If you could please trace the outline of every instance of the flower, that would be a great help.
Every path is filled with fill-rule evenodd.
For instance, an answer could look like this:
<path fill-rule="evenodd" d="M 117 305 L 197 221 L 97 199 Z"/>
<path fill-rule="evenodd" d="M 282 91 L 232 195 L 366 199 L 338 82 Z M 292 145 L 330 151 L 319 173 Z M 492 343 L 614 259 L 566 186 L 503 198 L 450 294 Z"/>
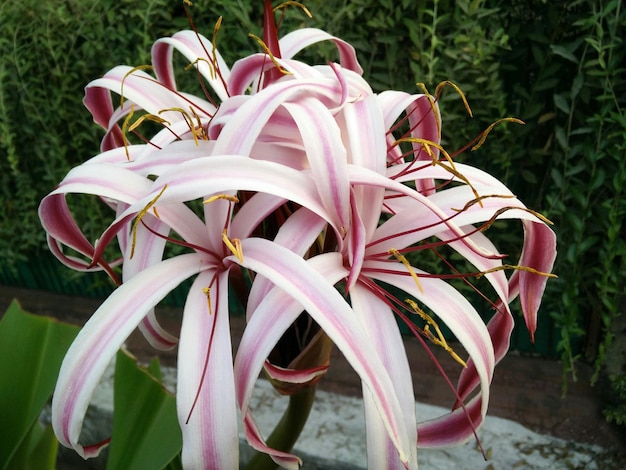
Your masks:
<path fill-rule="evenodd" d="M 507 350 L 512 321 L 508 303 L 519 294 L 528 326 L 533 331 L 541 294 L 555 257 L 555 239 L 544 218 L 526 208 L 501 182 L 476 168 L 453 161 L 440 145 L 441 121 L 435 96 L 391 91 L 375 94 L 364 79 L 352 46 L 320 30 L 302 28 L 275 42 L 271 33 L 264 38 L 265 52 L 244 57 L 229 69 L 212 42 L 191 30 L 158 40 L 151 51 L 155 77 L 138 68 L 119 66 L 87 86 L 85 102 L 96 122 L 106 129 L 100 154 L 70 171 L 61 184 L 42 201 L 39 213 L 53 253 L 68 266 L 84 270 L 104 269 L 121 284 L 86 323 L 68 352 L 61 369 L 52 405 L 53 427 L 61 443 L 87 457 L 96 455 L 108 441 L 85 446 L 78 441 L 86 409 L 104 369 L 137 325 L 156 348 L 178 347 L 177 410 L 183 437 L 183 466 L 232 469 L 238 465 L 237 408 L 241 411 L 248 442 L 286 468 L 298 468 L 298 457 L 265 445 L 248 404 L 257 376 L 264 367 L 275 383 L 310 385 L 321 377 L 326 365 L 273 364 L 267 360 L 287 330 L 305 313 L 341 351 L 362 380 L 366 414 L 369 464 L 374 468 L 416 468 L 418 445 L 445 445 L 470 439 L 485 418 L 494 366 Z M 418 428 L 409 366 L 396 318 L 401 317 L 417 335 L 445 348 L 465 365 L 440 332 L 435 316 L 450 329 L 470 357 L 460 376 L 456 406 L 451 413 Z M 416 268 L 414 252 L 437 249 L 442 244 L 456 251 L 476 270 L 457 278 L 484 276 L 495 292 L 497 312 L 486 326 L 474 307 L 441 275 Z M 95 244 L 89 243 L 70 213 L 65 196 L 75 193 L 96 195 L 112 208 L 114 217 Z M 526 233 L 520 264 L 509 267 L 483 232 L 495 219 L 521 219 Z M 195 275 L 184 308 L 180 339 L 161 329 L 152 309 L 175 287 Z M 245 332 L 233 362 L 229 329 L 228 287 L 243 274 L 249 275 Z M 211 90 L 204 99 L 177 90 L 171 56 L 176 50 L 191 62 Z M 313 67 L 292 58 L 301 49 L 321 40 L 334 40 L 340 55 L 339 63 Z M 127 135 L 149 120 L 163 128 L 144 143 L 131 144 Z M 104 252 L 116 239 L 122 255 L 108 262 Z M 421 329 L 406 318 L 405 307 L 427 322 Z M 408 301 L 399 300 L 381 286 L 391 285 L 407 294 Z M 182 246 L 184 253 L 170 256 L 167 246 Z M 123 98 L 114 109 L 111 91 Z M 510 280 L 503 273 L 508 268 L 516 270 Z M 292 354 L 300 358 L 308 343 Z M 83 256 L 66 254 L 64 246 Z M 477 385 L 480 393 L 467 400 Z M 122 280 L 115 273 L 121 264 Z"/>

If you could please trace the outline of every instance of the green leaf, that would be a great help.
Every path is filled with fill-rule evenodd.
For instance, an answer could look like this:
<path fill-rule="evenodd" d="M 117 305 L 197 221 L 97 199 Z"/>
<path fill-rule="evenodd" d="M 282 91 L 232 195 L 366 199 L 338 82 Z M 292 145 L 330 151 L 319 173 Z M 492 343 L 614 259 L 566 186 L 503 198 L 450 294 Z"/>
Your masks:
<path fill-rule="evenodd" d="M 158 363 L 154 362 L 149 367 L 150 371 L 138 366 L 135 360 L 122 350 L 117 354 L 114 384 L 114 403 L 113 428 L 107 470 L 121 469 L 125 470 L 140 469 L 163 469 L 175 458 L 182 448 L 182 437 L 177 418 L 175 397 L 163 387 L 153 375 L 160 375 Z"/>
<path fill-rule="evenodd" d="M 55 469 L 58 446 L 58 442 L 50 425 L 44 428 L 38 421 L 36 421 L 14 455 L 10 463 L 10 469 L 22 469 L 26 470 L 31 469 Z"/>
<path fill-rule="evenodd" d="M 33 468 L 46 468 L 38 465 L 21 467 L 16 462 L 29 462 L 29 455 L 23 455 L 35 448 L 42 452 L 45 447 L 52 445 L 45 438 L 37 444 L 37 419 L 53 391 L 63 357 L 79 330 L 76 326 L 61 323 L 54 319 L 30 314 L 22 310 L 17 301 L 13 301 L 0 322 L 0 375 L 6 383 L 0 389 L 0 414 L 2 421 L 0 428 L 0 462 L 2 469 Z"/>
<path fill-rule="evenodd" d="M 555 106 L 565 114 L 569 114 L 570 112 L 570 106 L 567 100 L 563 96 L 562 94 L 554 94 L 553 97 Z"/>
<path fill-rule="evenodd" d="M 560 56 L 576 64 L 579 62 L 577 57 L 575 56 L 568 50 L 565 47 L 557 45 L 551 45 L 550 48 L 552 52 L 556 55 Z"/>

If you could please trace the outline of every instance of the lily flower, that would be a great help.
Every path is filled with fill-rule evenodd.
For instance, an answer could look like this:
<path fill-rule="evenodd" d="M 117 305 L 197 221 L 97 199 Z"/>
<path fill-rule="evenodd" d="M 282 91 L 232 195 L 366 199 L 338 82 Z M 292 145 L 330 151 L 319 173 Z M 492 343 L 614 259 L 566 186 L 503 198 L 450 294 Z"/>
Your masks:
<path fill-rule="evenodd" d="M 368 461 L 372 468 L 417 468 L 417 446 L 450 445 L 472 438 L 485 417 L 495 364 L 506 352 L 512 324 L 508 303 L 519 294 L 528 326 L 533 331 L 543 289 L 555 258 L 555 239 L 544 218 L 528 209 L 497 179 L 469 165 L 454 162 L 440 145 L 442 120 L 434 96 L 391 91 L 375 94 L 364 79 L 352 46 L 318 29 L 301 29 L 266 45 L 266 51 L 242 58 L 229 69 L 212 42 L 192 30 L 156 41 L 152 51 L 154 76 L 141 69 L 119 66 L 87 86 L 85 103 L 105 132 L 101 154 L 71 170 L 59 186 L 40 203 L 40 215 L 52 252 L 66 265 L 81 270 L 105 269 L 120 285 L 84 326 L 64 359 L 53 400 L 52 421 L 58 440 L 84 457 L 96 456 L 107 441 L 85 445 L 78 441 L 87 406 L 108 363 L 137 325 L 157 349 L 178 348 L 177 410 L 183 437 L 182 465 L 189 468 L 237 468 L 237 408 L 241 413 L 248 443 L 285 468 L 299 468 L 299 457 L 267 445 L 257 427 L 249 403 L 254 384 L 263 368 L 278 387 L 311 387 L 326 370 L 327 348 L 312 362 L 303 358 L 314 334 L 283 364 L 271 363 L 273 349 L 304 314 L 344 355 L 362 380 L 367 427 Z M 462 365 L 454 410 L 437 420 L 417 425 L 411 374 L 398 323 L 398 317 L 425 343 L 446 348 Z M 112 219 L 95 244 L 88 241 L 70 212 L 65 197 L 76 193 L 96 196 L 112 208 Z M 484 232 L 496 219 L 520 219 L 526 234 L 520 263 L 509 267 Z M 180 339 L 161 329 L 153 308 L 176 286 L 195 275 L 183 312 Z M 234 360 L 230 348 L 228 287 L 245 272 L 251 280 L 245 301 L 247 325 Z M 448 278 L 484 277 L 495 294 L 496 313 L 487 326 L 469 301 L 448 282 Z M 417 268 L 420 251 L 437 251 L 440 246 L 451 247 L 474 269 L 466 273 L 453 269 L 450 276 Z M 197 97 L 177 90 L 172 65 L 173 51 L 182 52 L 202 77 L 207 96 Z M 326 39 L 336 43 L 340 63 L 312 66 L 292 58 L 303 48 Z M 163 128 L 145 142 L 130 144 L 128 136 L 150 120 Z M 440 332 L 438 322 L 448 326 L 469 359 L 463 361 Z M 117 240 L 121 254 L 108 262 L 108 249 Z M 385 289 L 386 284 L 405 292 L 408 300 L 399 299 Z M 173 256 L 165 249 L 175 244 L 186 252 Z M 418 327 L 408 316 L 421 317 L 425 326 Z M 123 98 L 116 108 L 111 92 Z M 505 269 L 515 270 L 508 280 Z"/>

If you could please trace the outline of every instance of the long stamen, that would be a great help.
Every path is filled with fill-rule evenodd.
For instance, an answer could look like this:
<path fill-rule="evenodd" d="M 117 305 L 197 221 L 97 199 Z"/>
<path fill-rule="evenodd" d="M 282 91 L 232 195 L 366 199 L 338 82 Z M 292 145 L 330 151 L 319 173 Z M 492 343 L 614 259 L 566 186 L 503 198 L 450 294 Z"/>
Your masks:
<path fill-rule="evenodd" d="M 232 240 L 228 237 L 226 228 L 222 233 L 222 239 L 224 243 L 229 249 L 238 259 L 242 264 L 244 260 L 243 256 L 243 252 L 240 239 L 236 238 L 232 239 Z"/>
<path fill-rule="evenodd" d="M 542 276 L 550 278 L 558 278 L 558 276 L 552 273 L 546 273 L 527 266 L 503 264 L 503 265 L 492 268 L 489 269 L 476 274 L 475 277 L 479 278 L 486 274 L 507 269 L 523 271 L 528 272 Z"/>
<path fill-rule="evenodd" d="M 490 125 L 480 134 L 480 138 L 477 144 L 473 146 L 471 150 L 474 151 L 481 147 L 485 141 L 488 135 L 495 126 L 502 122 L 512 122 L 523 125 L 526 123 L 521 120 L 516 118 L 509 117 L 507 118 L 503 118 L 496 121 Z"/>
<path fill-rule="evenodd" d="M 447 352 L 451 355 L 453 359 L 464 367 L 467 367 L 466 362 L 460 358 L 452 348 L 448 344 L 444 336 L 439 327 L 432 317 L 426 313 L 418 306 L 416 302 L 410 299 L 406 299 L 405 301 L 411 308 L 418 315 L 427 323 L 423 330 L 428 339 L 435 344 L 442 347 Z M 437 334 L 436 337 L 430 329 L 430 325 L 434 328 Z"/>
<path fill-rule="evenodd" d="M 139 224 L 141 220 L 147 213 L 156 203 L 162 195 L 166 189 L 168 185 L 164 185 L 164 186 L 156 197 L 151 200 L 138 214 L 135 222 L 132 228 L 132 241 L 130 258 L 134 257 L 134 252 L 136 244 L 137 229 Z M 157 210 L 154 207 L 154 213 L 156 217 L 159 217 Z"/>
<path fill-rule="evenodd" d="M 278 61 L 277 58 L 281 58 L 274 55 L 271 51 L 270 47 L 260 38 L 254 34 L 250 33 L 248 36 L 253 39 L 262 47 L 264 51 L 268 56 L 279 72 L 284 75 L 292 75 L 291 72 L 283 68 Z"/>
<path fill-rule="evenodd" d="M 444 87 L 449 86 L 453 88 L 460 96 L 468 113 L 470 117 L 473 117 L 473 113 L 465 96 L 461 89 L 457 85 L 450 81 L 446 80 L 438 84 L 435 90 L 435 98 L 438 100 Z"/>
<path fill-rule="evenodd" d="M 411 276 L 414 280 L 420 292 L 424 292 L 420 281 L 418 277 L 410 263 L 405 256 L 401 254 L 398 250 L 392 248 L 387 253 L 391 254 L 406 267 L 409 272 Z"/>

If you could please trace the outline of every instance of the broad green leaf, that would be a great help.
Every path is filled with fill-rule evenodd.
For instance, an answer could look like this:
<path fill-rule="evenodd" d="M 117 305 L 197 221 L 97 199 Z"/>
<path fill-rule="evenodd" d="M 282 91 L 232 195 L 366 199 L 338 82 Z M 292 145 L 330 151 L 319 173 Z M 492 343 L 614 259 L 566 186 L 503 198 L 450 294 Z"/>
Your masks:
<path fill-rule="evenodd" d="M 560 56 L 576 64 L 579 62 L 577 57 L 565 47 L 558 45 L 550 45 L 550 48 L 552 52 L 556 55 Z"/>
<path fill-rule="evenodd" d="M 23 441 L 11 460 L 7 468 L 28 470 L 33 469 L 44 470 L 48 469 L 52 470 L 55 469 L 58 446 L 59 444 L 50 424 L 44 428 L 40 422 L 36 421 Z"/>
<path fill-rule="evenodd" d="M 182 437 L 177 418 L 175 400 L 174 396 L 163 387 L 155 377 L 160 375 L 159 364 L 153 361 L 147 370 L 138 366 L 135 360 L 122 350 L 117 354 L 114 384 L 114 402 L 113 429 L 107 468 L 111 470 L 154 469 L 163 469 L 175 458 L 182 448 Z"/>
<path fill-rule="evenodd" d="M 78 327 L 62 323 L 54 319 L 30 314 L 22 310 L 18 302 L 14 300 L 0 322 L 0 375 L 4 383 L 0 389 L 0 469 L 18 469 L 13 463 L 13 459 L 22 461 L 27 456 L 19 455 L 17 451 L 22 445 L 20 452 L 27 451 L 30 447 L 25 442 L 34 426 L 43 408 L 51 395 L 54 388 L 62 360 L 69 346 L 79 331 Z"/>

